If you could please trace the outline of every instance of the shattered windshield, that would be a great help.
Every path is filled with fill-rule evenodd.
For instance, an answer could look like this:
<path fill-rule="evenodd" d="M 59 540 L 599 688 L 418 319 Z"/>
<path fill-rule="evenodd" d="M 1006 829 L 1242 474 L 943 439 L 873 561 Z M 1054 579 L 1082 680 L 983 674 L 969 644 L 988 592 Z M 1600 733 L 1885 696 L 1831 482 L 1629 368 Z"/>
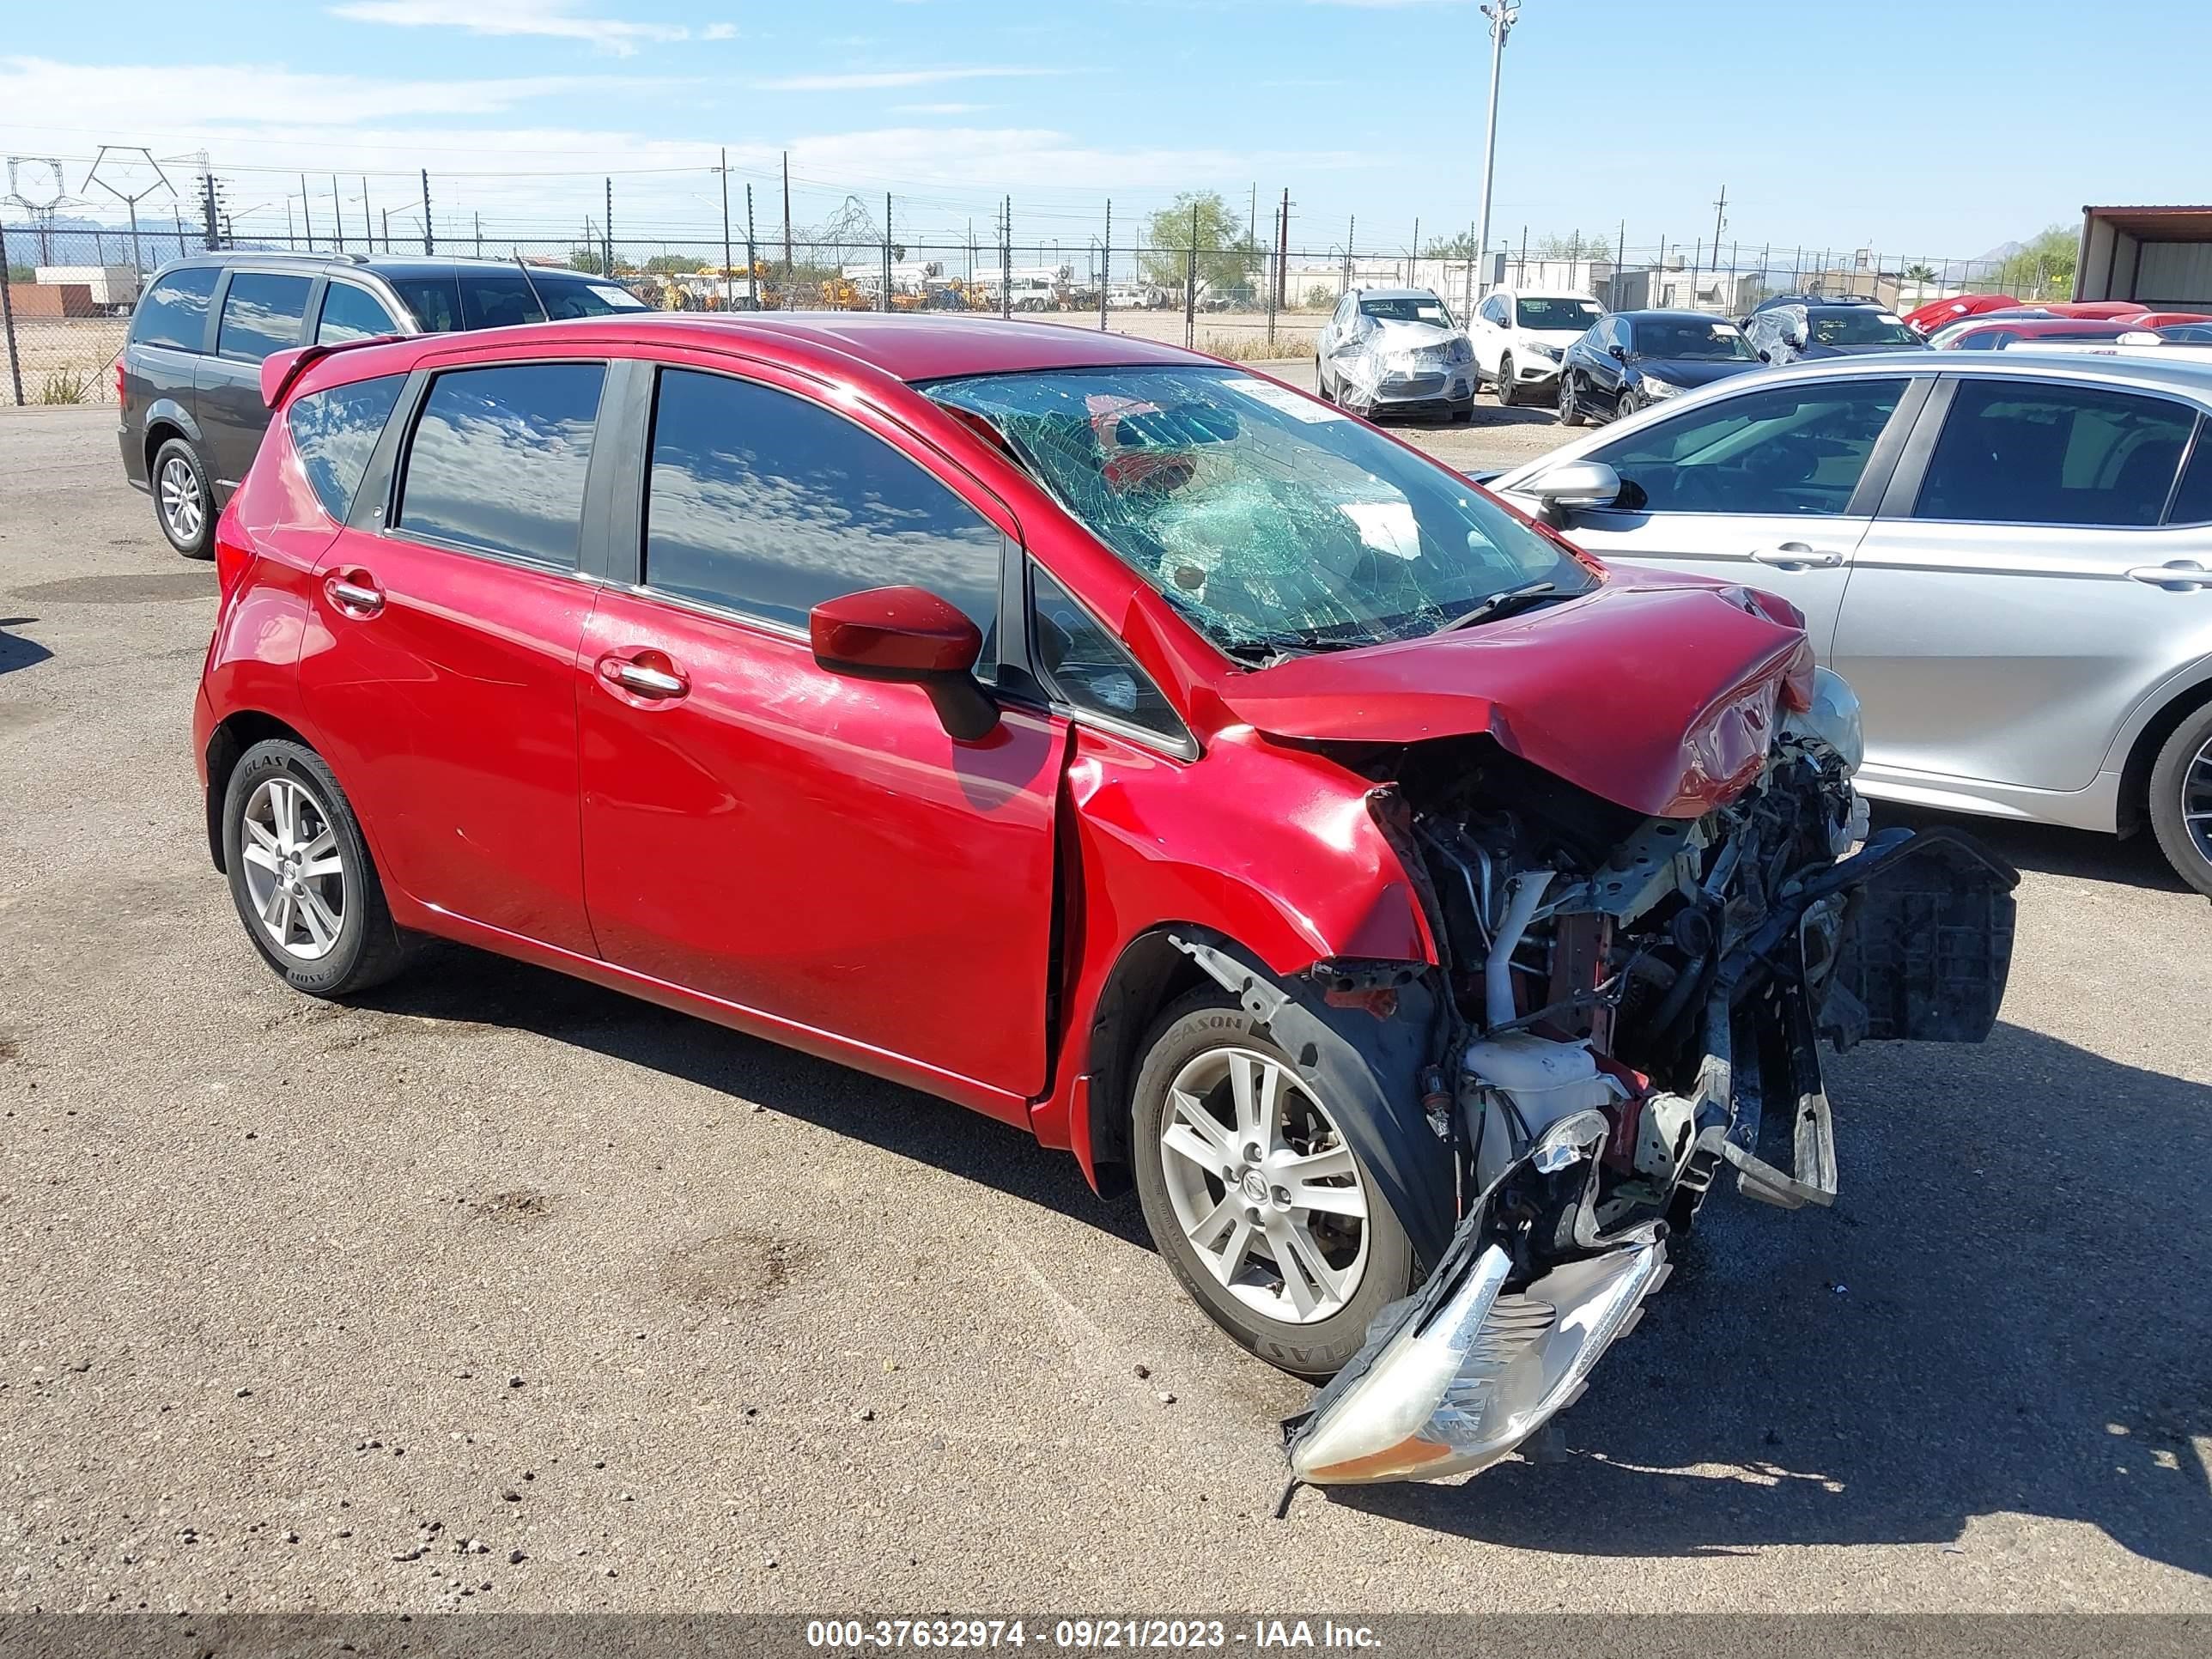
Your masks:
<path fill-rule="evenodd" d="M 1455 474 L 1405 450 L 1361 423 L 1258 375 L 1210 366 L 1068 369 L 938 381 L 926 389 L 933 398 L 988 421 L 1060 502 L 1224 653 L 1249 657 L 1360 646 L 1431 634 L 1504 591 L 1547 582 L 1546 598 L 1571 597 L 1595 585 L 1589 570 Z"/>

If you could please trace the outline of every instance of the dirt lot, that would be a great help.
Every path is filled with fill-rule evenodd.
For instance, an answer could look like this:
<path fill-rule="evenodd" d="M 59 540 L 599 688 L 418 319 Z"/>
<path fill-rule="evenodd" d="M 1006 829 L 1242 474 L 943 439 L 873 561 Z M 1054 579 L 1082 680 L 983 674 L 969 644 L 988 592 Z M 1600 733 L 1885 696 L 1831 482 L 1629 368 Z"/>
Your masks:
<path fill-rule="evenodd" d="M 99 1608 L 1247 1610 L 1433 1608 L 2212 1609 L 2212 1315 L 2203 1200 L 2212 1187 L 2212 916 L 2140 845 L 2026 830 L 1991 836 L 2027 871 L 2005 1024 L 1984 1050 L 1863 1049 L 1835 1065 L 1844 1207 L 1790 1217 L 1718 1194 L 1674 1283 L 1565 1420 L 1563 1462 L 1508 1464 L 1464 1486 L 1304 1495 L 1278 1523 L 1275 1425 L 1305 1390 L 1233 1351 L 1172 1287 L 1129 1206 L 1097 1203 L 1067 1161 L 979 1116 L 609 994 L 458 950 L 357 1006 L 315 1004 L 283 990 L 246 945 L 205 854 L 188 750 L 188 706 L 213 611 L 213 572 L 170 555 L 120 474 L 106 410 L 0 413 L 0 1610 Z M 1462 465 L 1510 459 L 1554 431 L 1485 410 L 1442 441 Z"/>

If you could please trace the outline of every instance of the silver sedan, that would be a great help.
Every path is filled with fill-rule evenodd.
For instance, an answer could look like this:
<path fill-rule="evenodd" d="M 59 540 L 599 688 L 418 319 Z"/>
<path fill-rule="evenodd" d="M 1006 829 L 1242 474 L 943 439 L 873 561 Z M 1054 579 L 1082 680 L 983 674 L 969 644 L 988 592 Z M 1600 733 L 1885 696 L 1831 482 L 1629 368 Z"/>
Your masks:
<path fill-rule="evenodd" d="M 1865 356 L 1753 374 L 1669 402 L 1489 480 L 1489 487 L 1548 519 L 1599 557 L 1701 574 L 1782 594 L 1803 611 L 1820 658 L 1850 681 L 1863 704 L 1865 754 L 1859 787 L 1875 799 L 2124 834 L 2147 823 L 2184 879 L 2212 896 L 2212 363 L 2062 356 L 2018 349 L 1983 361 L 1961 353 Z"/>
<path fill-rule="evenodd" d="M 1424 289 L 1368 287 L 1345 295 L 1316 341 L 1317 385 L 1322 397 L 1360 415 L 1425 415 L 1470 419 L 1476 385 L 1473 350 L 1467 333 L 1435 292 Z"/>

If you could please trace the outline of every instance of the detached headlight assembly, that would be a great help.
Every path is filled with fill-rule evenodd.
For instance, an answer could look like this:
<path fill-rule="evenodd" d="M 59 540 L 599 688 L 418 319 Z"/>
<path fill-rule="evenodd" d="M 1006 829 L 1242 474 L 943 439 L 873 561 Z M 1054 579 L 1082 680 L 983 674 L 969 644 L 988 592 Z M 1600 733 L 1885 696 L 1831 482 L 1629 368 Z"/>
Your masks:
<path fill-rule="evenodd" d="M 1783 721 L 1784 732 L 1807 735 L 1818 738 L 1836 751 L 1848 775 L 1856 773 L 1863 759 L 1863 718 L 1859 701 L 1845 680 L 1829 668 L 1814 668 L 1809 707 L 1802 713 L 1790 713 Z"/>
<path fill-rule="evenodd" d="M 1556 362 L 1559 360 L 1560 351 L 1558 347 L 1539 340 L 1529 340 L 1524 343 L 1528 349 L 1546 360 Z"/>
<path fill-rule="evenodd" d="M 1450 342 L 1445 350 L 1445 361 L 1451 365 L 1463 365 L 1472 361 L 1473 356 L 1471 343 L 1462 336 Z"/>

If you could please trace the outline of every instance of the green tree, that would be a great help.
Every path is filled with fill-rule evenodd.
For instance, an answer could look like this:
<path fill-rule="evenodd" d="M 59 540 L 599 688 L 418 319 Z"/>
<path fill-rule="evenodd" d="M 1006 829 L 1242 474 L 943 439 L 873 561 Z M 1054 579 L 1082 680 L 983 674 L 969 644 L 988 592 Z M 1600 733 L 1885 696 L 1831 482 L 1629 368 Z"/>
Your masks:
<path fill-rule="evenodd" d="M 33 266 L 10 263 L 7 270 L 7 281 L 11 283 L 32 283 L 35 278 L 35 270 Z"/>
<path fill-rule="evenodd" d="M 1615 240 L 1601 233 L 1570 232 L 1565 234 L 1548 234 L 1538 240 L 1534 252 L 1537 258 L 1552 260 L 1594 259 L 1609 257 L 1615 249 Z"/>
<path fill-rule="evenodd" d="M 1470 230 L 1449 238 L 1431 238 L 1422 256 L 1428 258 L 1464 262 L 1473 258 L 1474 248 L 1474 235 Z"/>
<path fill-rule="evenodd" d="M 1196 247 L 1199 291 L 1216 293 L 1251 287 L 1261 265 L 1261 254 L 1251 242 L 1243 222 L 1218 191 L 1178 193 L 1172 205 L 1152 215 L 1146 229 L 1151 245 L 1141 258 L 1146 278 L 1156 284 L 1180 289 L 1185 277 L 1187 250 Z"/>
<path fill-rule="evenodd" d="M 602 270 L 602 252 L 596 248 L 573 247 L 567 261 L 568 268 L 574 270 L 598 274 Z"/>
<path fill-rule="evenodd" d="M 2064 224 L 2053 224 L 2031 239 L 1998 268 L 1997 286 L 2004 291 L 2025 299 L 2051 299 L 2072 293 L 2078 252 L 2078 233 Z"/>
<path fill-rule="evenodd" d="M 690 257 L 670 252 L 648 258 L 642 267 L 645 271 L 654 274 L 670 274 L 690 273 L 703 267 L 702 262 Z"/>
<path fill-rule="evenodd" d="M 1923 262 L 1909 264 L 1901 274 L 1904 281 L 1923 284 L 1936 283 L 1939 279 L 1935 269 Z"/>

